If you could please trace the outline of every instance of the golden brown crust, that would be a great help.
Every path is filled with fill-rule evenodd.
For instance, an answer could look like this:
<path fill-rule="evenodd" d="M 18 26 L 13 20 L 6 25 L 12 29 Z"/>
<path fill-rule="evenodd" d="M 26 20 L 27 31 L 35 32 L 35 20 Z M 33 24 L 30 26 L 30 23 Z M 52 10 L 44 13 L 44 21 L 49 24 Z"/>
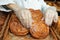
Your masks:
<path fill-rule="evenodd" d="M 32 20 L 33 18 L 32 27 L 30 27 L 30 31 L 31 35 L 35 38 L 45 38 L 49 33 L 49 27 L 43 22 L 45 21 L 41 21 L 41 20 L 43 16 L 40 10 L 34 10 L 36 11 L 31 10 L 32 14 Z"/>
<path fill-rule="evenodd" d="M 30 29 L 30 33 L 31 33 L 33 37 L 38 38 L 45 38 L 49 33 L 49 27 L 46 26 L 43 22 L 44 21 L 39 21 L 41 22 L 34 23 Z"/>
<path fill-rule="evenodd" d="M 32 14 L 30 15 L 32 15 L 32 19 L 37 22 L 38 21 L 40 21 L 42 19 L 43 15 L 43 13 L 39 10 L 28 9 L 30 10 Z"/>
<path fill-rule="evenodd" d="M 25 28 L 23 26 L 19 21 L 16 16 L 16 15 L 13 14 L 11 17 L 9 24 L 9 25 L 11 32 L 15 34 L 16 35 L 26 35 L 28 32 L 29 31 Z"/>
<path fill-rule="evenodd" d="M 43 16 L 42 12 L 40 10 L 36 10 L 28 9 L 31 11 L 32 15 L 32 26 L 30 28 L 30 32 L 33 37 L 38 38 L 45 38 L 49 33 L 49 27 L 43 22 L 45 21 L 41 21 L 41 20 Z M 9 24 L 11 32 L 15 34 L 16 35 L 26 35 L 28 32 L 29 31 L 25 28 L 23 26 L 19 21 L 16 16 L 16 15 L 13 14 L 11 17 Z"/>

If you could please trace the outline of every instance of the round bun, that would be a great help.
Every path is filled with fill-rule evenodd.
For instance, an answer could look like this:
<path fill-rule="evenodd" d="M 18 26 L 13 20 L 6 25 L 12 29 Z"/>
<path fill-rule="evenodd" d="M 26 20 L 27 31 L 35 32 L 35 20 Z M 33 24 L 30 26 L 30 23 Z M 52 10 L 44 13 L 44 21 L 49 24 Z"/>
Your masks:
<path fill-rule="evenodd" d="M 33 37 L 38 38 L 46 38 L 48 36 L 49 32 L 49 27 L 46 25 L 45 25 L 43 21 L 38 22 L 34 23 L 33 22 L 31 29 L 30 27 L 30 32 Z"/>
<path fill-rule="evenodd" d="M 43 16 L 41 11 L 39 10 L 34 10 L 36 11 L 31 10 L 32 14 L 32 20 L 33 18 L 32 27 L 30 27 L 30 31 L 31 35 L 35 38 L 46 38 L 49 33 L 49 27 L 44 23 L 45 22 L 41 20 Z"/>
<path fill-rule="evenodd" d="M 13 14 L 11 17 L 9 24 L 9 25 L 11 32 L 15 34 L 16 35 L 26 35 L 28 32 L 29 31 L 25 28 L 23 26 L 19 21 L 16 16 L 16 15 Z"/>

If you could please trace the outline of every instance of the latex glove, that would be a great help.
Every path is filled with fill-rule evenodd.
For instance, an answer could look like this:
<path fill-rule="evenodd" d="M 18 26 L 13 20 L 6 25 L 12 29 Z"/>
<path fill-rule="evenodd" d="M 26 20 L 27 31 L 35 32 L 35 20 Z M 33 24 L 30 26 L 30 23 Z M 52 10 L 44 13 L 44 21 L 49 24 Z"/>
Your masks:
<path fill-rule="evenodd" d="M 56 22 L 57 22 L 58 18 L 58 13 L 57 13 L 55 8 L 51 7 L 53 8 L 48 8 L 45 12 L 45 23 L 49 26 L 51 26 L 53 21 Z"/>
<path fill-rule="evenodd" d="M 27 28 L 31 27 L 32 21 L 31 13 L 28 9 L 22 8 L 16 4 L 9 4 L 6 6 L 13 10 L 18 18 L 21 22 L 23 26 Z"/>
<path fill-rule="evenodd" d="M 16 15 L 19 19 L 23 25 L 24 27 L 29 28 L 31 27 L 32 21 L 31 12 L 27 9 L 20 9 L 22 10 L 15 11 Z"/>

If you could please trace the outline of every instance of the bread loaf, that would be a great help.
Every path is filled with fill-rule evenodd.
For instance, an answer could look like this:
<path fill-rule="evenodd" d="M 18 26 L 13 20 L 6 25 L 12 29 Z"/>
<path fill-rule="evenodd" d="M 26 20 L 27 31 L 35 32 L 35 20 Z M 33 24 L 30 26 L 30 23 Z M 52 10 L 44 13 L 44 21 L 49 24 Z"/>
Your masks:
<path fill-rule="evenodd" d="M 45 22 L 41 20 L 43 16 L 42 12 L 39 10 L 34 10 L 36 11 L 32 10 L 31 9 L 32 17 L 33 22 L 32 23 L 32 27 L 30 27 L 30 31 L 31 35 L 35 38 L 45 38 L 49 33 L 49 27 L 44 23 Z"/>
<path fill-rule="evenodd" d="M 29 31 L 25 28 L 23 26 L 18 19 L 15 14 L 12 14 L 11 18 L 9 22 L 9 26 L 12 33 L 16 35 L 26 35 L 28 32 Z"/>

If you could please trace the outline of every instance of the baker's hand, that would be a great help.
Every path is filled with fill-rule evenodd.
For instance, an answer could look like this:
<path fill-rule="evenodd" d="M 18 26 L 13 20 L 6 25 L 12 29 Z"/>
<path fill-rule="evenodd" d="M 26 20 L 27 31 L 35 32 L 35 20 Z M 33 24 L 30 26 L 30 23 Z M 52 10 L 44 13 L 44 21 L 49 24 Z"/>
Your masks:
<path fill-rule="evenodd" d="M 16 4 L 10 4 L 6 5 L 6 6 L 13 10 L 18 18 L 21 22 L 23 26 L 28 28 L 31 27 L 32 21 L 31 13 L 28 9 L 22 8 Z"/>
<path fill-rule="evenodd" d="M 53 21 L 56 22 L 57 22 L 58 18 L 58 14 L 55 9 L 51 8 L 48 8 L 45 12 L 45 23 L 49 26 L 51 26 Z"/>
<path fill-rule="evenodd" d="M 16 15 L 19 19 L 23 25 L 23 26 L 27 28 L 31 27 L 32 21 L 31 12 L 27 9 L 22 9 L 17 11 L 16 10 Z"/>

